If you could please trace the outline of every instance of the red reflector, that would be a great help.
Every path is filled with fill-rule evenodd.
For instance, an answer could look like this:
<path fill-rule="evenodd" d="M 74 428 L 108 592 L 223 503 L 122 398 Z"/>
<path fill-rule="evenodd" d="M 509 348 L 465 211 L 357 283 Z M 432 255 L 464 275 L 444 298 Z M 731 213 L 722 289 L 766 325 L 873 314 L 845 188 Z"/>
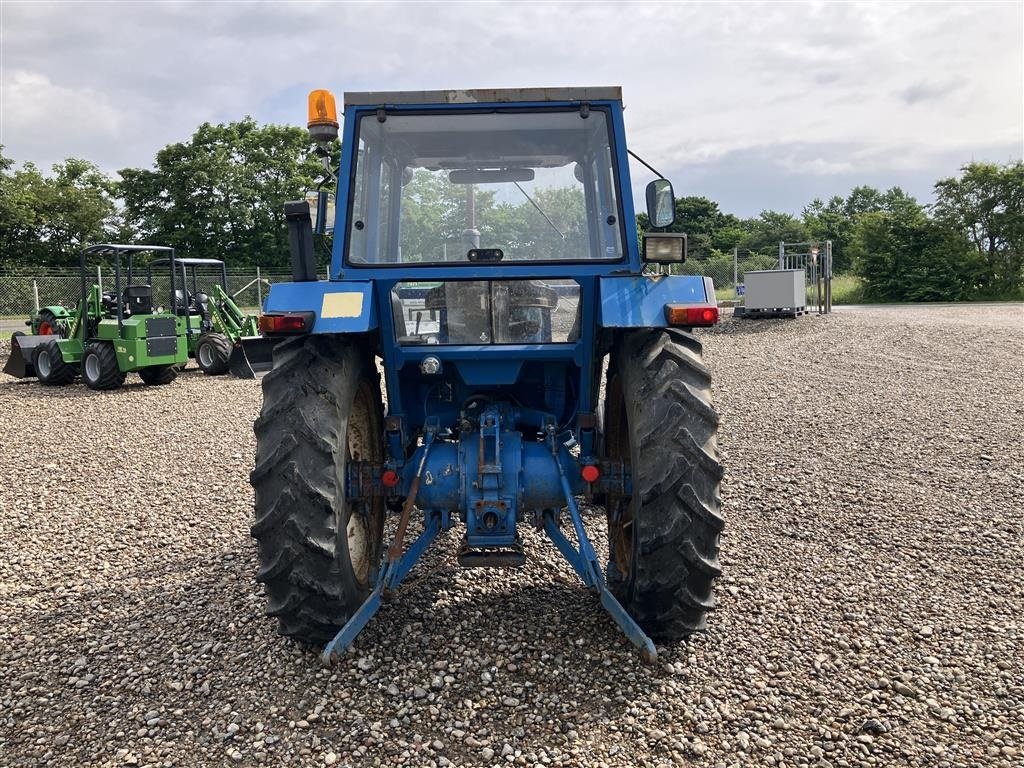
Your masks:
<path fill-rule="evenodd" d="M 381 477 L 381 482 L 385 487 L 392 488 L 398 485 L 400 478 L 397 472 L 393 470 L 385 470 Z"/>
<path fill-rule="evenodd" d="M 581 470 L 581 477 L 588 483 L 594 483 L 600 478 L 600 471 L 598 467 L 593 465 L 586 465 Z"/>
<path fill-rule="evenodd" d="M 265 334 L 302 332 L 306 330 L 306 318 L 302 315 L 291 314 L 287 315 L 261 315 L 259 319 L 259 324 L 261 332 Z"/>
<path fill-rule="evenodd" d="M 666 305 L 665 310 L 666 320 L 669 325 L 688 326 L 710 326 L 718 322 L 719 316 L 719 311 L 717 307 L 701 307 Z"/>

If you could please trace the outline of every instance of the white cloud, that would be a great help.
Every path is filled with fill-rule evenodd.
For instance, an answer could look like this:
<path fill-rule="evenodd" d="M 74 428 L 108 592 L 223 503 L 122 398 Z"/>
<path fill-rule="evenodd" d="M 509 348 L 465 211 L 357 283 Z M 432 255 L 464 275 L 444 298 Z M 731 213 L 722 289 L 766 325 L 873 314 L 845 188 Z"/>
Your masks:
<path fill-rule="evenodd" d="M 863 174 L 897 183 L 908 174 L 933 179 L 950 172 L 950 156 L 1002 159 L 1022 152 L 1022 7 L 1020 3 L 590 4 L 151 3 L 68 5 L 4 1 L 2 11 L 2 127 L 6 156 L 45 164 L 73 153 L 96 160 L 107 169 L 151 164 L 156 151 L 169 142 L 186 139 L 200 122 L 233 120 L 249 113 L 261 121 L 303 123 L 305 91 L 316 86 L 341 91 L 521 86 L 622 84 L 632 148 L 687 186 L 687 178 L 712 178 L 716 164 L 736 178 L 735 158 L 758 158 L 749 172 L 805 178 L 808 185 Z M 41 131 L 34 101 L 8 86 L 19 72 L 45 80 L 71 108 L 71 120 L 50 120 Z M 724 208 L 731 208 L 728 188 L 720 193 Z M 750 187 L 779 179 L 749 179 Z"/>
<path fill-rule="evenodd" d="M 18 159 L 53 158 L 55 149 L 59 147 L 59 157 L 85 155 L 99 143 L 116 143 L 120 133 L 121 123 L 118 112 L 103 92 L 87 87 L 73 88 L 54 83 L 45 74 L 19 69 L 5 69 L 2 73 L 2 98 L 0 102 L 0 144 L 13 143 L 27 153 Z"/>

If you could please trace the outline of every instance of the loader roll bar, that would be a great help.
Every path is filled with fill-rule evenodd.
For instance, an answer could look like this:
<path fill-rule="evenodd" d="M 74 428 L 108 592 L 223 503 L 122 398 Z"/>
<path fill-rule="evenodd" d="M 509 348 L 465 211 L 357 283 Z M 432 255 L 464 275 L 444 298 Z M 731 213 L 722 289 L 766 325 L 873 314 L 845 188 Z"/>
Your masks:
<path fill-rule="evenodd" d="M 82 306 L 86 306 L 88 299 L 88 288 L 90 277 L 87 273 L 87 264 L 91 257 L 111 257 L 114 263 L 115 275 L 115 291 L 117 295 L 117 316 L 119 332 L 123 329 L 124 314 L 121 299 L 122 290 L 121 271 L 121 260 L 124 255 L 128 254 L 128 285 L 132 283 L 134 255 L 142 252 L 165 253 L 169 254 L 170 259 L 174 259 L 174 248 L 166 246 L 114 244 L 115 243 L 102 243 L 86 247 L 80 251 L 79 261 L 82 290 L 81 294 Z M 170 297 L 173 302 L 175 288 L 174 279 L 174 271 L 171 269 L 170 288 Z"/>

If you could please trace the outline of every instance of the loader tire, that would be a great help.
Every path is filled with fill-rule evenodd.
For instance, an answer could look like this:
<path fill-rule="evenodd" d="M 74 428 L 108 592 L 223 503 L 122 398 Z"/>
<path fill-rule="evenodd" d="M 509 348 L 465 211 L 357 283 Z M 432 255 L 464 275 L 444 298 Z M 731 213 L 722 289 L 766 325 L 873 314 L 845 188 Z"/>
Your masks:
<path fill-rule="evenodd" d="M 71 383 L 77 374 L 76 366 L 65 362 L 59 348 L 56 340 L 51 340 L 41 345 L 36 349 L 33 361 L 33 366 L 38 380 L 42 383 L 49 385 L 66 385 Z"/>
<path fill-rule="evenodd" d="M 716 444 L 718 417 L 711 400 L 710 373 L 702 362 L 702 345 L 692 334 L 672 329 L 635 331 L 623 337 L 613 351 L 609 367 L 603 424 L 606 457 L 630 461 L 633 494 L 627 499 L 610 494 L 605 501 L 609 519 L 609 585 L 624 607 L 651 637 L 674 641 L 705 628 L 705 614 L 714 608 L 713 580 L 720 575 L 719 536 L 725 525 L 720 512 L 720 481 L 723 475 Z"/>
<path fill-rule="evenodd" d="M 91 342 L 85 345 L 81 366 L 82 379 L 91 390 L 110 390 L 119 388 L 125 382 L 126 374 L 120 370 L 113 345 L 107 342 Z"/>
<path fill-rule="evenodd" d="M 255 423 L 256 461 L 250 478 L 255 491 L 255 515 L 250 534 L 258 541 L 260 567 L 255 579 L 265 585 L 268 615 L 278 618 L 280 634 L 308 644 L 322 645 L 331 639 L 367 597 L 376 579 L 383 549 L 384 506 L 381 500 L 359 504 L 346 502 L 345 476 L 348 459 L 383 460 L 382 400 L 376 368 L 369 353 L 351 341 L 329 336 L 306 336 L 282 342 L 274 350 L 274 368 L 262 379 L 263 407 Z"/>
<path fill-rule="evenodd" d="M 139 369 L 138 373 L 144 384 L 151 386 L 160 386 L 170 384 L 177 378 L 178 370 L 174 365 L 157 365 Z"/>
<path fill-rule="evenodd" d="M 231 341 L 223 334 L 215 332 L 203 333 L 198 340 L 195 351 L 195 357 L 198 367 L 207 375 L 222 375 L 228 372 L 232 346 Z"/>

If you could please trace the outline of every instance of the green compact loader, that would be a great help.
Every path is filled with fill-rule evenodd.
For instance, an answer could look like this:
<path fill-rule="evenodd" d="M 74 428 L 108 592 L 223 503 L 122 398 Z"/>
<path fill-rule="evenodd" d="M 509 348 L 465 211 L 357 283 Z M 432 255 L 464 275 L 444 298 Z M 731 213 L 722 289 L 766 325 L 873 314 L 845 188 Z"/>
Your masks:
<path fill-rule="evenodd" d="M 95 390 L 116 389 L 123 384 L 128 373 L 136 372 L 147 386 L 168 384 L 176 378 L 177 369 L 189 359 L 185 319 L 162 306 L 154 307 L 152 285 L 138 282 L 134 263 L 136 255 L 146 252 L 169 255 L 168 263 L 173 263 L 174 251 L 170 247 L 141 245 L 100 244 L 87 247 L 80 254 L 82 292 L 77 312 L 71 317 L 66 339 L 57 334 L 21 336 L 12 339 L 11 357 L 4 371 L 16 376 L 36 376 L 44 385 L 68 385 L 80 374 L 86 385 Z M 114 292 L 107 292 L 90 282 L 88 264 L 98 259 L 112 261 L 115 271 Z M 173 308 L 176 295 L 175 270 L 170 269 L 169 308 Z"/>
<path fill-rule="evenodd" d="M 225 262 L 215 259 L 174 257 L 173 262 L 177 280 L 174 290 L 173 305 L 175 314 L 183 319 L 185 324 L 188 355 L 196 360 L 198 366 L 206 375 L 221 375 L 229 372 L 240 378 L 253 378 L 256 373 L 268 371 L 272 363 L 272 349 L 277 339 L 264 339 L 259 333 L 257 316 L 247 314 L 240 309 L 227 291 L 227 276 Z M 147 275 L 152 285 L 153 270 L 166 269 L 172 264 L 172 259 L 160 259 L 151 263 Z M 210 278 L 209 271 L 214 271 L 215 277 Z"/>

